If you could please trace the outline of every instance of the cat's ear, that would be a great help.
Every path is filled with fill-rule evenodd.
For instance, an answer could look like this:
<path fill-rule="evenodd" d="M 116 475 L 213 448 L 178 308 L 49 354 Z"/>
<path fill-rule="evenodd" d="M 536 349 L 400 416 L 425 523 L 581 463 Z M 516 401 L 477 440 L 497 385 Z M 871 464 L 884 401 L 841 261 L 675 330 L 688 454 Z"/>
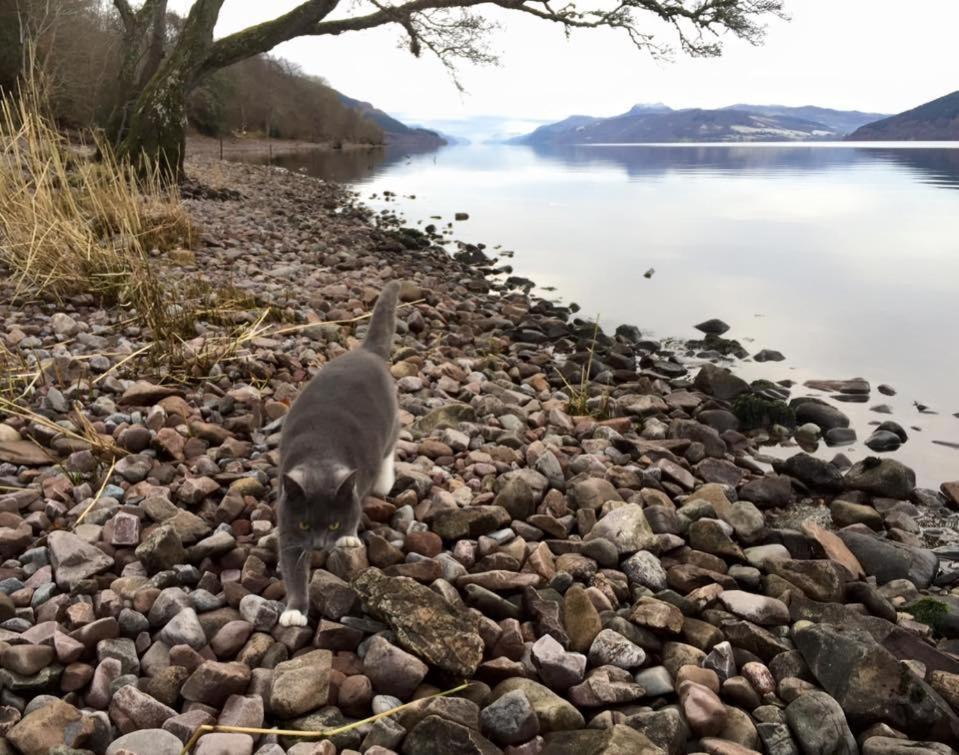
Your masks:
<path fill-rule="evenodd" d="M 357 470 L 351 470 L 343 476 L 338 485 L 336 492 L 336 498 L 342 500 L 352 500 L 355 495 L 356 489 L 356 484 Z"/>
<path fill-rule="evenodd" d="M 302 469 L 297 467 L 291 470 L 283 476 L 282 481 L 283 495 L 288 498 L 299 499 L 305 498 L 305 475 Z"/>

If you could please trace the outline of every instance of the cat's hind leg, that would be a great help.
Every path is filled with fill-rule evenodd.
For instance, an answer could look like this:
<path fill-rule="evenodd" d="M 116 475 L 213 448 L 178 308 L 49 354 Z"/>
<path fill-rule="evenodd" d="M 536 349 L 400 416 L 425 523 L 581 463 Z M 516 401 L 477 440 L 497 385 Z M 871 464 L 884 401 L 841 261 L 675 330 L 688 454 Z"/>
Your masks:
<path fill-rule="evenodd" d="M 391 447 L 389 452 L 383 460 L 372 488 L 372 492 L 376 495 L 382 497 L 388 495 L 395 482 L 394 449 Z"/>

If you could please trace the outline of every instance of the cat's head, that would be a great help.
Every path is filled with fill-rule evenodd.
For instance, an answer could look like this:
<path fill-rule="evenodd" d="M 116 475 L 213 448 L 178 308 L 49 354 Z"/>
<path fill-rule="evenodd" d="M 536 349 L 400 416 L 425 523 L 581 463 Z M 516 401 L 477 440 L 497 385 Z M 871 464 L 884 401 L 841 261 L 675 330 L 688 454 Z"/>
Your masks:
<path fill-rule="evenodd" d="M 329 546 L 342 536 L 354 534 L 360 520 L 361 504 L 356 489 L 356 471 L 342 468 L 331 470 L 300 466 L 288 471 L 282 478 L 283 505 L 281 509 L 288 532 L 293 533 L 306 544 L 311 542 L 313 547 L 322 548 Z"/>

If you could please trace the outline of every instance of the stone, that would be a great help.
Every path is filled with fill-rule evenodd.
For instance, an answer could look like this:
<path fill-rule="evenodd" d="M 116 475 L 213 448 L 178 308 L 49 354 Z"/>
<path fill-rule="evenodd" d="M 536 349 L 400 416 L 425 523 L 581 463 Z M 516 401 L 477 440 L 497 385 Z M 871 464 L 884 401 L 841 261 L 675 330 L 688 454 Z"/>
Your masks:
<path fill-rule="evenodd" d="M 734 374 L 729 370 L 708 363 L 703 365 L 697 374 L 693 384 L 696 389 L 723 401 L 731 401 L 741 394 L 749 392 L 750 388 L 748 383 Z"/>
<path fill-rule="evenodd" d="M 109 709 L 110 718 L 121 732 L 125 734 L 140 729 L 153 729 L 160 728 L 167 719 L 178 714 L 173 709 L 141 691 L 132 685 L 125 685 L 115 692 L 110 702 Z"/>
<path fill-rule="evenodd" d="M 610 665 L 625 669 L 631 669 L 643 665 L 647 659 L 645 651 L 622 635 L 610 629 L 604 629 L 597 635 L 589 649 L 588 658 L 589 664 L 594 667 Z"/>
<path fill-rule="evenodd" d="M 656 592 L 666 589 L 667 585 L 667 574 L 660 561 L 657 557 L 648 551 L 639 551 L 623 561 L 620 567 L 631 582 L 642 586 Z"/>
<path fill-rule="evenodd" d="M 838 536 L 852 553 L 868 574 L 875 576 L 880 585 L 899 579 L 909 580 L 918 588 L 923 589 L 929 587 L 939 570 L 939 560 L 934 551 L 879 537 L 867 530 L 850 527 L 839 531 Z"/>
<path fill-rule="evenodd" d="M 506 745 L 523 743 L 539 734 L 539 721 L 535 711 L 523 691 L 517 689 L 502 696 L 482 710 L 480 717 L 481 729 L 483 733 L 495 742 Z"/>
<path fill-rule="evenodd" d="M 452 720 L 448 720 L 437 715 L 429 715 L 422 719 L 409 733 L 404 740 L 400 751 L 402 755 L 443 755 L 454 752 L 466 755 L 498 755 L 502 751 L 478 732 Z"/>
<path fill-rule="evenodd" d="M 678 692 L 681 706 L 686 719 L 693 732 L 700 736 L 714 736 L 720 733 L 726 725 L 727 714 L 726 709 L 715 692 L 704 686 L 691 681 L 686 681 L 679 684 Z"/>
<path fill-rule="evenodd" d="M 841 411 L 835 407 L 817 400 L 801 400 L 795 407 L 796 423 L 812 423 L 825 432 L 839 428 L 847 428 L 851 425 L 849 418 Z"/>
<path fill-rule="evenodd" d="M 645 694 L 645 690 L 635 683 L 632 676 L 628 671 L 612 666 L 604 666 L 595 669 L 589 673 L 584 681 L 569 690 L 570 700 L 579 707 L 590 707 L 612 705 L 622 703 L 627 703 L 640 698 Z"/>
<path fill-rule="evenodd" d="M 817 491 L 838 493 L 843 490 L 843 476 L 837 467 L 826 461 L 805 453 L 798 453 L 782 461 L 774 462 L 773 467 L 777 473 L 787 475 L 796 479 L 813 490 Z"/>
<path fill-rule="evenodd" d="M 861 564 L 838 535 L 822 527 L 811 520 L 803 521 L 802 530 L 805 535 L 818 543 L 822 548 L 827 558 L 840 564 L 856 579 L 861 579 L 865 577 L 865 573 Z"/>
<path fill-rule="evenodd" d="M 182 396 L 182 391 L 175 387 L 155 385 L 143 380 L 134 382 L 128 386 L 117 402 L 119 406 L 138 406 L 143 407 L 152 406 L 165 398 L 172 396 Z"/>
<path fill-rule="evenodd" d="M 838 702 L 824 692 L 813 690 L 798 697 L 786 707 L 786 716 L 789 726 L 804 753 L 834 753 L 838 755 L 855 755 L 859 752 L 856 741 L 849 727 L 843 709 Z"/>
<path fill-rule="evenodd" d="M 28 440 L 9 440 L 0 442 L 0 462 L 18 465 L 40 467 L 53 464 L 55 460 L 45 449 Z"/>
<path fill-rule="evenodd" d="M 814 624 L 794 630 L 794 641 L 816 679 L 840 706 L 852 725 L 862 727 L 878 722 L 886 722 L 909 734 L 936 738 L 954 737 L 959 730 L 959 720 L 946 702 L 921 678 L 875 641 L 869 633 L 859 629 L 825 624 Z"/>
<path fill-rule="evenodd" d="M 882 515 L 871 506 L 835 499 L 830 504 L 830 513 L 833 521 L 837 527 L 843 527 L 853 524 L 864 524 L 877 531 L 884 529 Z"/>
<path fill-rule="evenodd" d="M 185 682 L 180 692 L 184 699 L 202 703 L 218 709 L 232 694 L 245 694 L 250 681 L 251 671 L 245 664 L 234 662 L 203 661 Z"/>
<path fill-rule="evenodd" d="M 206 646 L 207 642 L 206 636 L 195 611 L 192 607 L 184 607 L 170 620 L 158 634 L 158 638 L 169 646 L 186 645 L 198 650 Z"/>
<path fill-rule="evenodd" d="M 872 736 L 865 739 L 862 748 L 862 755 L 916 755 L 920 754 L 951 755 L 956 751 L 947 745 L 936 742 L 924 742 L 907 740 L 894 736 Z"/>
<path fill-rule="evenodd" d="M 47 546 L 56 581 L 60 589 L 71 590 L 79 583 L 113 567 L 113 559 L 96 547 L 85 542 L 75 534 L 57 529 L 48 535 Z"/>
<path fill-rule="evenodd" d="M 705 334 L 719 336 L 727 332 L 730 328 L 730 326 L 718 318 L 712 318 L 694 326 L 696 329 Z"/>
<path fill-rule="evenodd" d="M 0 666 L 23 676 L 31 676 L 52 663 L 55 656 L 54 647 L 45 645 L 13 645 L 4 649 L 0 655 Z"/>
<path fill-rule="evenodd" d="M 456 540 L 468 537 L 478 537 L 508 526 L 511 520 L 510 514 L 503 508 L 495 505 L 487 506 L 475 505 L 460 509 L 450 509 L 439 512 L 434 518 L 432 524 L 432 530 L 438 535 L 446 540 Z"/>
<path fill-rule="evenodd" d="M 279 664 L 275 667 L 270 692 L 269 707 L 273 714 L 284 719 L 294 718 L 326 705 L 329 696 L 330 678 L 332 667 L 332 653 L 328 650 L 316 650 Z"/>
<path fill-rule="evenodd" d="M 726 531 L 730 526 L 713 519 L 703 518 L 690 523 L 688 534 L 688 540 L 691 547 L 722 558 L 741 561 L 746 559 L 739 546 Z"/>
<path fill-rule="evenodd" d="M 134 731 L 114 739 L 106 750 L 106 755 L 123 755 L 123 753 L 129 753 L 133 755 L 180 755 L 184 744 L 180 739 L 170 732 L 162 729 L 146 729 L 138 731 Z"/>
<path fill-rule="evenodd" d="M 573 585 L 566 593 L 563 604 L 563 623 L 569 638 L 569 648 L 575 652 L 584 653 L 589 650 L 595 638 L 602 629 L 602 623 L 599 614 L 584 588 L 579 585 Z"/>
<path fill-rule="evenodd" d="M 777 561 L 767 564 L 768 571 L 792 583 L 810 597 L 821 602 L 841 602 L 849 575 L 842 567 L 832 561 L 819 559 Z"/>
<path fill-rule="evenodd" d="M 54 747 L 65 743 L 67 728 L 77 724 L 82 718 L 80 711 L 68 703 L 55 699 L 25 715 L 22 719 L 7 732 L 6 739 L 15 746 L 21 755 L 46 755 Z"/>
<path fill-rule="evenodd" d="M 587 657 L 580 653 L 565 651 L 562 646 L 555 638 L 548 634 L 544 634 L 531 647 L 531 659 L 541 678 L 551 689 L 564 690 L 581 682 L 584 676 L 587 664 Z"/>
<path fill-rule="evenodd" d="M 666 755 L 666 751 L 655 745 L 646 735 L 629 726 L 622 724 L 615 724 L 608 728 L 555 732 L 545 736 L 543 749 L 539 750 L 540 755 L 620 755 Z"/>
<path fill-rule="evenodd" d="M 494 702 L 504 695 L 517 689 L 524 693 L 537 715 L 541 733 L 545 734 L 549 732 L 581 729 L 586 725 L 582 715 L 575 707 L 543 685 L 532 680 L 516 677 L 501 682 L 491 691 L 490 702 Z"/>
<path fill-rule="evenodd" d="M 571 505 L 575 508 L 583 508 L 597 510 L 607 501 L 622 501 L 622 497 L 613 485 L 605 479 L 593 477 L 589 477 L 573 484 L 568 491 L 568 495 Z"/>
<path fill-rule="evenodd" d="M 363 661 L 364 671 L 371 681 L 374 687 L 379 693 L 393 695 L 402 700 L 408 699 L 423 680 L 429 669 L 427 665 L 411 654 L 393 645 L 381 636 L 375 636 L 369 641 Z"/>
<path fill-rule="evenodd" d="M 719 597 L 720 602 L 733 614 L 752 622 L 764 626 L 775 626 L 788 624 L 790 620 L 789 610 L 785 603 L 777 599 L 753 594 L 738 590 L 722 592 Z"/>
<path fill-rule="evenodd" d="M 206 734 L 198 740 L 193 755 L 252 755 L 254 746 L 254 740 L 249 734 L 239 733 L 221 733 L 217 732 Z"/>
<path fill-rule="evenodd" d="M 679 608 L 669 603 L 648 597 L 643 597 L 638 601 L 629 618 L 634 624 L 656 631 L 665 631 L 670 633 L 677 634 L 681 631 L 683 624 L 683 615 Z"/>
<path fill-rule="evenodd" d="M 149 573 L 172 569 L 175 565 L 187 563 L 187 555 L 179 536 L 171 526 L 161 525 L 152 530 L 135 550 L 136 557 L 142 562 Z"/>
<path fill-rule="evenodd" d="M 400 646 L 432 665 L 458 677 L 471 678 L 482 659 L 484 646 L 478 631 L 476 620 L 463 606 L 451 604 L 434 591 L 410 579 L 398 577 L 387 577 L 378 569 L 371 567 L 353 581 L 353 588 L 363 599 L 373 614 L 385 620 L 393 630 Z"/>
<path fill-rule="evenodd" d="M 651 547 L 654 541 L 654 536 L 641 507 L 637 504 L 626 504 L 610 511 L 595 524 L 586 537 L 586 541 L 603 538 L 613 543 L 621 555 L 630 554 Z"/>
<path fill-rule="evenodd" d="M 858 490 L 877 496 L 896 499 L 908 499 L 917 485 L 914 470 L 893 459 L 879 459 L 875 457 L 868 457 L 850 467 L 843 480 L 846 490 Z"/>
<path fill-rule="evenodd" d="M 233 726 L 259 728 L 263 726 L 264 718 L 264 699 L 259 695 L 232 695 L 228 698 L 218 719 L 217 724 L 224 726 Z"/>

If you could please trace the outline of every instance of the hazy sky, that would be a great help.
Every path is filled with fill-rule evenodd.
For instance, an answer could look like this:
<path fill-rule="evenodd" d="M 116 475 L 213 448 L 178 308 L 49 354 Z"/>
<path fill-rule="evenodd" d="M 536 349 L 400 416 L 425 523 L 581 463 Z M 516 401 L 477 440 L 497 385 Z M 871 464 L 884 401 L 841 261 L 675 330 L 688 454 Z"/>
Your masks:
<path fill-rule="evenodd" d="M 490 41 L 500 57 L 500 66 L 463 67 L 460 74 L 467 93 L 459 93 L 440 64 L 427 56 L 417 60 L 396 45 L 401 35 L 392 27 L 328 37 L 303 38 L 281 45 L 274 52 L 300 64 L 307 72 L 324 76 L 335 88 L 412 122 L 483 115 L 556 120 L 572 113 L 610 115 L 625 111 L 636 102 L 663 102 L 674 107 L 714 107 L 740 102 L 811 105 L 894 113 L 959 89 L 955 54 L 959 24 L 959 0 L 785 0 L 790 22 L 769 19 L 766 43 L 758 49 L 729 37 L 723 58 L 691 60 L 677 53 L 672 62 L 658 62 L 635 50 L 625 38 L 611 30 L 579 31 L 567 40 L 559 26 L 495 8 L 488 13 L 503 25 Z M 226 0 L 217 31 L 218 36 L 276 15 L 296 5 L 296 0 Z M 171 5 L 181 10 L 191 5 L 189 0 L 173 0 Z"/>

